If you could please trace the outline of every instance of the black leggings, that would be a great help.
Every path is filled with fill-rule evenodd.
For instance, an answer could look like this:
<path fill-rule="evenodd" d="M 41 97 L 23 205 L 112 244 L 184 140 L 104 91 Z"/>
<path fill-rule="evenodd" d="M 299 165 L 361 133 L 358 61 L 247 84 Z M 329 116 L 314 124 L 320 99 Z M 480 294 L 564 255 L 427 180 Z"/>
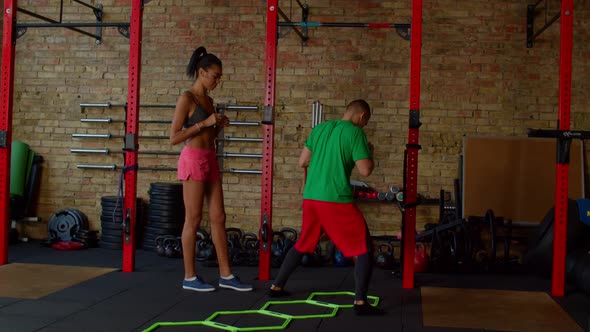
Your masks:
<path fill-rule="evenodd" d="M 370 281 L 373 269 L 373 248 L 368 228 L 366 230 L 366 237 L 367 253 L 357 256 L 354 274 L 355 278 L 355 301 L 367 301 L 368 286 Z M 298 267 L 304 254 L 305 253 L 298 252 L 293 246 L 287 253 L 276 278 L 273 284 L 278 287 L 283 288 L 292 272 Z"/>

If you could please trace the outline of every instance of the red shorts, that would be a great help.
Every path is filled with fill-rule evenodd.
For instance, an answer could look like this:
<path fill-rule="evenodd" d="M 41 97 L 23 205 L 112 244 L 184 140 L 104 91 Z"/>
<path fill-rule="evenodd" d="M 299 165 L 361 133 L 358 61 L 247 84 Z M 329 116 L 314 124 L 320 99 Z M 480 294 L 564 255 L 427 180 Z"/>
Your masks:
<path fill-rule="evenodd" d="M 310 253 L 314 252 L 321 235 L 322 228 L 338 249 L 342 252 L 345 257 L 352 257 L 361 255 L 367 253 L 367 229 L 366 222 L 362 213 L 355 203 L 338 203 L 304 199 L 303 202 L 303 211 L 301 236 L 295 245 L 296 250 L 303 253 Z"/>
<path fill-rule="evenodd" d="M 185 146 L 181 152 L 178 162 L 178 171 L 177 169 L 178 179 L 184 181 L 190 179 L 197 181 L 212 182 L 216 181 L 220 179 L 220 172 L 217 160 L 216 151 Z"/>

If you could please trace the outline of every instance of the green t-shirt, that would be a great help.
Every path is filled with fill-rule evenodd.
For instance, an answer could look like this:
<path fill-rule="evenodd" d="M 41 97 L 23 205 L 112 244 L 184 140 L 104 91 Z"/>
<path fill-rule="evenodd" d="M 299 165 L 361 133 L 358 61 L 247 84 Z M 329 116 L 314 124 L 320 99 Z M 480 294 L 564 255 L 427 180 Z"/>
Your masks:
<path fill-rule="evenodd" d="M 352 122 L 344 120 L 335 120 L 322 123 L 314 128 L 304 144 L 312 153 L 308 169 L 307 177 L 303 195 L 303 199 L 309 199 L 330 202 L 346 203 L 353 202 L 350 180 L 351 173 L 356 161 L 364 159 L 371 159 L 370 152 L 366 135 L 360 127 L 355 126 Z"/>

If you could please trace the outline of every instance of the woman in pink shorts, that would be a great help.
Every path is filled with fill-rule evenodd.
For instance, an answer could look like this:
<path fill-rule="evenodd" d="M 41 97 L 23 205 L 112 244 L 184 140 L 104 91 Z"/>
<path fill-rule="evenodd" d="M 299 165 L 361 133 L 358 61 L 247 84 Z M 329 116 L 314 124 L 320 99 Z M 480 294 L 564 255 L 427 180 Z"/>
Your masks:
<path fill-rule="evenodd" d="M 182 235 L 182 243 L 185 274 L 182 288 L 198 291 L 214 291 L 215 287 L 207 283 L 195 273 L 195 256 L 196 234 L 202 218 L 203 202 L 207 198 L 212 240 L 215 247 L 220 272 L 219 287 L 243 291 L 251 291 L 253 287 L 242 282 L 232 274 L 229 262 L 225 226 L 226 219 L 220 173 L 215 148 L 215 139 L 221 129 L 229 124 L 229 119 L 224 115 L 215 112 L 212 98 L 208 96 L 208 92 L 216 88 L 222 76 L 222 64 L 218 57 L 207 52 L 204 47 L 199 47 L 193 52 L 186 71 L 188 77 L 194 79 L 193 85 L 178 98 L 170 131 L 170 141 L 172 145 L 185 143 L 178 162 L 178 179 L 183 182 L 183 195 L 185 210 L 185 219 Z"/>

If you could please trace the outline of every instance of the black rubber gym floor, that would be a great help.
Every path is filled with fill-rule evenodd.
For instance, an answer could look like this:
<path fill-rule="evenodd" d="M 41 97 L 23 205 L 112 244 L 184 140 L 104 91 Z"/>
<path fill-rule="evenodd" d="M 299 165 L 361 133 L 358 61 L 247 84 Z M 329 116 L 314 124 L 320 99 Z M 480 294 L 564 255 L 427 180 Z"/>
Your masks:
<path fill-rule="evenodd" d="M 66 265 L 115 268 L 115 272 L 110 272 L 36 299 L 28 299 L 0 297 L 0 332 L 23 331 L 144 331 L 159 322 L 194 322 L 203 321 L 216 312 L 227 311 L 258 310 L 271 300 L 265 293 L 271 281 L 257 281 L 258 267 L 234 267 L 233 271 L 244 281 L 253 283 L 256 288 L 254 292 L 239 292 L 223 289 L 208 293 L 200 293 L 180 289 L 183 273 L 182 260 L 161 257 L 152 252 L 137 250 L 135 273 L 121 273 L 122 251 L 97 248 L 74 251 L 58 251 L 33 242 L 9 246 L 9 263 Z M 400 279 L 389 271 L 375 268 L 369 294 L 380 298 L 380 307 L 388 311 L 384 317 L 356 317 L 349 308 L 340 308 L 334 318 L 293 319 L 283 331 L 495 331 L 482 328 L 457 328 L 424 326 L 420 287 L 487 289 L 545 292 L 550 290 L 550 280 L 519 274 L 416 274 L 416 289 L 402 290 Z M 298 267 L 286 287 L 293 294 L 284 300 L 305 300 L 313 292 L 354 291 L 353 267 Z M 568 289 L 565 297 L 552 299 L 579 325 L 581 331 L 588 331 L 590 312 L 590 297 L 584 293 Z M 246 330 L 254 326 L 281 325 L 283 320 L 262 315 L 231 315 L 219 317 L 219 323 L 233 324 Z M 157 327 L 156 331 L 224 331 L 222 329 L 199 325 Z M 199 267 L 199 273 L 209 282 L 217 282 L 218 268 Z M 316 309 L 293 307 L 288 310 L 303 311 L 288 314 L 297 315 L 318 313 Z M 465 304 L 456 298 L 457 306 L 451 309 L 459 315 Z M 40 285 L 47 281 L 40 277 L 34 282 Z M 0 284 L 2 281 L 2 267 L 0 267 Z M 271 278 L 278 271 L 273 268 Z M 499 322 L 504 317 L 494 317 Z"/>

